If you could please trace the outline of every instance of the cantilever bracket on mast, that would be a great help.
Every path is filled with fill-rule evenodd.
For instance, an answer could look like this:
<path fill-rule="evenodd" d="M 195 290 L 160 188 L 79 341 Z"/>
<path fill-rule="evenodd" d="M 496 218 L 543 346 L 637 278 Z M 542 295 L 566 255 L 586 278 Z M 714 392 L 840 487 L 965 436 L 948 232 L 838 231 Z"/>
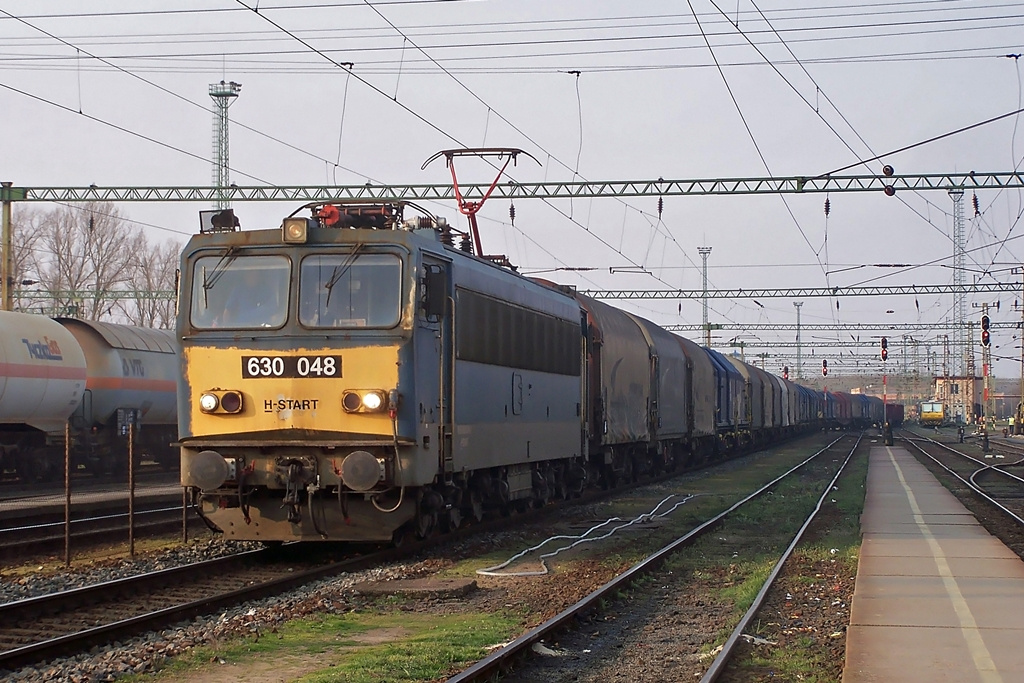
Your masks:
<path fill-rule="evenodd" d="M 432 161 L 443 156 L 446 160 L 446 165 L 450 169 L 454 191 L 460 212 L 468 218 L 477 256 L 484 257 L 476 217 L 477 213 L 493 192 L 509 163 L 514 163 L 519 153 L 537 161 L 531 154 L 517 148 L 490 147 L 492 148 L 466 148 L 443 150 L 428 158 L 423 164 L 421 170 L 425 169 Z M 500 162 L 504 157 L 504 162 L 489 188 L 478 201 L 468 200 L 463 196 L 458 183 L 454 161 L 456 156 L 497 157 Z"/>

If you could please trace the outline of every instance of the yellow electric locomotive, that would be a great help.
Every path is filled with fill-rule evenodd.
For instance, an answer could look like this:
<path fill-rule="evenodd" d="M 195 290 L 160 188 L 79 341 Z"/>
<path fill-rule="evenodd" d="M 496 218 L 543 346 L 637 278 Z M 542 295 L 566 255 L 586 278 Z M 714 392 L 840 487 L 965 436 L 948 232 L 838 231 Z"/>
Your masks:
<path fill-rule="evenodd" d="M 938 400 L 919 403 L 919 414 L 920 424 L 924 426 L 940 426 L 945 423 L 944 404 Z"/>
<path fill-rule="evenodd" d="M 279 228 L 238 232 L 232 220 L 218 221 L 226 228 L 195 234 L 182 253 L 178 327 L 182 342 L 183 391 L 179 392 L 181 479 L 206 522 L 229 538 L 243 540 L 389 541 L 408 531 L 424 537 L 438 525 L 457 526 L 465 515 L 481 518 L 487 508 L 522 505 L 579 490 L 586 476 L 580 416 L 583 390 L 581 310 L 573 298 L 455 247 L 445 223 L 422 215 L 405 221 L 406 204 L 345 203 L 308 206 L 309 214 L 287 217 Z"/>

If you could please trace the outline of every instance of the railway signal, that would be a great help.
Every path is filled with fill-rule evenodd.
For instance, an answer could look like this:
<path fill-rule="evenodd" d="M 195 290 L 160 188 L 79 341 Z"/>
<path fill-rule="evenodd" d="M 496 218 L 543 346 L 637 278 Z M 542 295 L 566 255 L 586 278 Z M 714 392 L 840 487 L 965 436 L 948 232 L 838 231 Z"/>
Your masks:
<path fill-rule="evenodd" d="M 824 378 L 828 375 L 828 367 L 827 360 L 823 358 L 822 362 L 822 366 L 821 373 Z"/>
<path fill-rule="evenodd" d="M 990 318 L 987 314 L 983 314 L 981 318 L 981 343 L 984 348 L 990 346 Z"/>
<path fill-rule="evenodd" d="M 882 336 L 880 344 L 881 345 L 880 356 L 883 362 L 887 360 L 888 355 L 887 346 L 887 338 Z"/>
<path fill-rule="evenodd" d="M 789 370 L 788 366 L 784 366 L 783 371 L 783 379 L 788 379 L 789 377 Z"/>

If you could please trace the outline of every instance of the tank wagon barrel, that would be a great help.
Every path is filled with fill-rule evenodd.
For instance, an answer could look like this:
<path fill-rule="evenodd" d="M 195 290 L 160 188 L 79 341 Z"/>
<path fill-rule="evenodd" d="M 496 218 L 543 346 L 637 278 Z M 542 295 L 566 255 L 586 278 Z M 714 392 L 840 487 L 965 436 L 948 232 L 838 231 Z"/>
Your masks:
<path fill-rule="evenodd" d="M 64 318 L 53 319 L 43 316 L 13 312 L 0 312 L 0 442 L 4 469 L 16 471 L 21 479 L 28 482 L 54 477 L 64 469 L 64 424 L 70 424 L 73 465 L 99 474 L 128 469 L 125 430 L 128 419 L 137 424 L 139 448 L 168 468 L 177 465 L 177 452 L 172 447 L 177 431 L 176 398 L 178 370 L 178 345 L 174 332 Z"/>
<path fill-rule="evenodd" d="M 46 450 L 55 443 L 63 444 L 65 423 L 82 399 L 85 389 L 87 372 L 85 355 L 70 332 L 56 321 L 46 317 L 16 312 L 0 311 L 0 451 L 4 469 L 16 471 L 21 479 L 31 482 L 47 472 Z"/>

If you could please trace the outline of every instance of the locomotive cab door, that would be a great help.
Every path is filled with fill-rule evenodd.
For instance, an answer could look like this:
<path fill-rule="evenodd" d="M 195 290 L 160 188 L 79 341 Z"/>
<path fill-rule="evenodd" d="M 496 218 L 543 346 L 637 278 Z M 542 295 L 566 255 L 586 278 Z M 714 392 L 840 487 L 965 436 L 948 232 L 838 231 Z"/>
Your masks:
<path fill-rule="evenodd" d="M 451 287 L 451 262 L 424 253 L 420 284 L 422 293 L 420 309 L 417 318 L 415 339 L 415 375 L 420 444 L 427 457 L 436 456 L 437 468 L 446 475 L 452 473 L 452 417 L 453 330 L 454 320 Z"/>

